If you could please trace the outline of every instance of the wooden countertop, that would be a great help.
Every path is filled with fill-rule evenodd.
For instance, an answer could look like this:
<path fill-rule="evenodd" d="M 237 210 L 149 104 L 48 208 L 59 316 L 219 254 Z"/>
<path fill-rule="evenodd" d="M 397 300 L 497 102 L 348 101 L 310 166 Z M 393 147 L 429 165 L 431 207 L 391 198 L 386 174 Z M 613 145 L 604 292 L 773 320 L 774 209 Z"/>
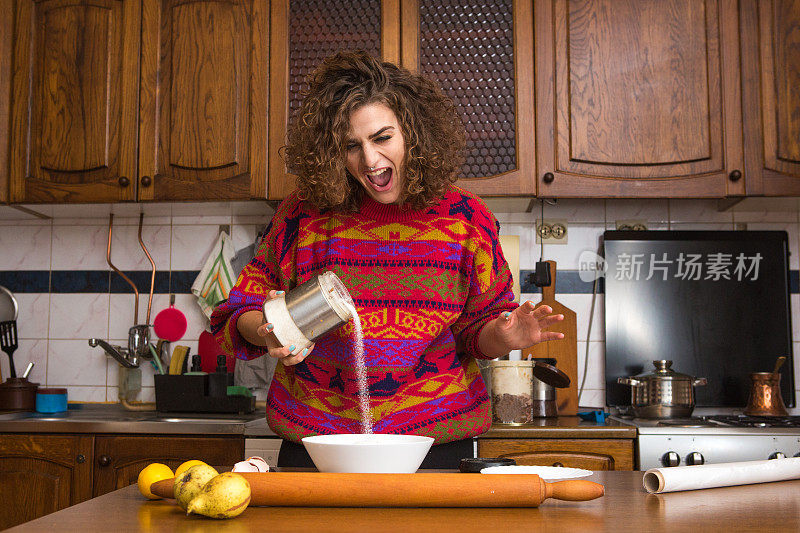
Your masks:
<path fill-rule="evenodd" d="M 337 531 L 407 532 L 412 531 L 517 531 L 613 531 L 694 532 L 709 529 L 739 531 L 800 531 L 800 480 L 654 495 L 647 494 L 642 487 L 642 472 L 595 472 L 589 479 L 605 484 L 605 496 L 589 502 L 567 502 L 548 500 L 538 508 L 466 509 L 326 508 L 250 507 L 238 518 L 222 521 L 186 515 L 171 501 L 147 501 L 139 494 L 136 485 L 130 486 L 13 528 L 8 531 L 23 532 L 88 531 L 150 532 L 155 531 L 186 532 Z"/>
<path fill-rule="evenodd" d="M 626 425 L 614 420 L 606 419 L 605 424 L 583 420 L 576 416 L 560 416 L 555 418 L 543 418 L 537 420 L 536 425 L 512 426 L 493 425 L 486 433 L 477 436 L 477 438 L 501 438 L 505 439 L 514 438 L 559 438 L 563 439 L 572 438 L 612 439 L 636 439 L 637 431 L 634 426 Z"/>

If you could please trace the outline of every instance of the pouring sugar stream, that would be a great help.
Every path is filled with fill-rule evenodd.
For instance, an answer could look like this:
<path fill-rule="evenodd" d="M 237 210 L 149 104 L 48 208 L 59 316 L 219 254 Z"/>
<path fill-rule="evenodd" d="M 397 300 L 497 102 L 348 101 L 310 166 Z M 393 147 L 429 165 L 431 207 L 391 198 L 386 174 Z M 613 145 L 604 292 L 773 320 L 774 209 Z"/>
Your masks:
<path fill-rule="evenodd" d="M 298 354 L 324 334 L 339 327 L 352 320 L 354 325 L 352 338 L 358 388 L 361 433 L 371 434 L 373 428 L 364 352 L 363 333 L 360 320 L 352 298 L 343 283 L 333 272 L 328 271 L 305 282 L 283 296 L 266 301 L 263 306 L 264 317 L 274 326 L 273 332 L 280 343 L 284 346 L 295 346 L 294 354 Z"/>

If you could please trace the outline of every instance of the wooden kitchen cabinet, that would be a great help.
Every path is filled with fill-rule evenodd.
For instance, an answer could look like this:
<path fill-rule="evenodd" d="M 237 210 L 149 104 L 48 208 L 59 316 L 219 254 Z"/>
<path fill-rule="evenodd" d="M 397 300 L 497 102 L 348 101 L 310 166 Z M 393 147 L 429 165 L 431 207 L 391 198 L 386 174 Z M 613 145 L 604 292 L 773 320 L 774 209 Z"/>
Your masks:
<path fill-rule="evenodd" d="M 537 171 L 538 195 L 545 197 L 719 197 L 745 194 L 742 139 L 741 86 L 738 16 L 735 2 L 687 0 L 630 1 L 608 0 L 543 0 L 534 2 L 536 94 Z"/>
<path fill-rule="evenodd" d="M 177 0 L 142 0 L 141 76 L 138 159 L 140 200 L 239 200 L 266 197 L 266 145 L 267 141 L 269 12 L 264 0 L 191 1 Z"/>
<path fill-rule="evenodd" d="M 308 87 L 304 80 L 324 58 L 340 50 L 362 49 L 376 57 L 397 63 L 400 58 L 399 46 L 400 10 L 399 0 L 360 0 L 349 2 L 340 2 L 333 0 L 272 0 L 270 17 L 270 99 L 272 103 L 269 113 L 269 199 L 284 199 L 295 187 L 295 177 L 286 166 L 283 155 L 288 125 L 294 112 L 298 109 L 302 100 L 302 91 Z"/>
<path fill-rule="evenodd" d="M 0 530 L 25 522 L 92 498 L 92 479 L 93 437 L 81 435 L 11 435 L 5 434 L 0 437 Z"/>
<path fill-rule="evenodd" d="M 184 2 L 176 0 L 20 0 L 16 2 L 11 110 L 10 193 L 11 202 L 109 202 L 143 200 L 229 200 L 266 197 L 266 131 L 268 88 L 268 13 L 262 0 L 245 0 Z"/>
<path fill-rule="evenodd" d="M 152 462 L 161 462 L 173 469 L 189 459 L 200 459 L 215 467 L 230 467 L 244 457 L 244 440 L 242 436 L 218 436 L 111 435 L 1 434 L 0 442 L 0 529 L 5 529 L 137 482 L 139 471 Z"/>
<path fill-rule="evenodd" d="M 800 195 L 800 93 L 797 89 L 800 83 L 800 0 L 743 0 L 739 2 L 741 31 L 741 48 L 743 76 L 743 106 L 746 182 L 748 195 Z"/>
<path fill-rule="evenodd" d="M 161 462 L 174 469 L 186 460 L 198 459 L 217 467 L 229 467 L 244 458 L 244 441 L 243 437 L 198 437 L 146 436 L 114 436 L 97 436 L 95 442 L 95 461 L 93 481 L 93 496 L 99 496 L 137 482 L 138 475 L 142 468 L 153 462 Z"/>
<path fill-rule="evenodd" d="M 536 193 L 534 175 L 536 141 L 534 131 L 532 3 L 528 1 L 496 0 L 485 2 L 473 0 L 402 0 L 402 64 L 407 68 L 418 71 L 436 80 L 456 104 L 467 132 L 466 156 L 458 185 L 482 196 L 532 196 Z"/>
<path fill-rule="evenodd" d="M 40 0 L 20 0 L 15 3 L 13 46 L 10 150 L 10 202 L 85 202 L 135 200 L 137 132 L 136 128 L 141 4 L 138 0 Z"/>
<path fill-rule="evenodd" d="M 478 457 L 505 457 L 514 459 L 518 465 L 553 466 L 560 466 L 593 470 L 634 470 L 634 439 L 484 439 L 478 438 Z"/>

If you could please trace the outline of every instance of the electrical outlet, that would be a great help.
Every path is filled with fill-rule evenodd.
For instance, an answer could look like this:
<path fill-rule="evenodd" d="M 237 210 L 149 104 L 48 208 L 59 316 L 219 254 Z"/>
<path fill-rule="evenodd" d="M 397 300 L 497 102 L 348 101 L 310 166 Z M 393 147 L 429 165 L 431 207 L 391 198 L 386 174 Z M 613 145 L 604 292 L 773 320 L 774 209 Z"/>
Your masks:
<path fill-rule="evenodd" d="M 545 219 L 543 224 L 542 219 L 536 219 L 536 244 L 567 244 L 568 224 L 566 220 L 560 219 Z"/>
<path fill-rule="evenodd" d="M 645 220 L 616 220 L 616 230 L 626 230 L 643 231 L 648 229 Z"/>

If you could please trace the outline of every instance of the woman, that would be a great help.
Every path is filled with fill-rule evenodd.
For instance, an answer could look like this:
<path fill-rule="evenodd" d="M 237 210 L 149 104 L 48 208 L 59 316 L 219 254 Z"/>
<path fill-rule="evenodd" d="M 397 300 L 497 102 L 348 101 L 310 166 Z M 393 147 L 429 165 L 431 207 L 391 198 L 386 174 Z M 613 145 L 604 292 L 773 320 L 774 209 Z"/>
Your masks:
<path fill-rule="evenodd" d="M 453 185 L 462 161 L 465 132 L 453 104 L 431 80 L 359 52 L 341 52 L 325 60 L 310 79 L 310 87 L 289 131 L 287 154 L 289 166 L 298 174 L 298 189 L 280 205 L 254 259 L 245 268 L 229 296 L 213 313 L 212 326 L 222 347 L 244 360 L 267 354 L 280 360 L 268 396 L 267 416 L 270 427 L 286 441 L 279 454 L 281 465 L 312 465 L 299 440 L 313 434 L 360 433 L 359 398 L 351 338 L 352 324 L 324 336 L 312 347 L 279 346 L 261 312 L 262 303 L 329 269 L 339 276 L 350 291 L 362 324 L 374 432 L 428 435 L 436 441 L 422 467 L 456 468 L 461 457 L 473 456 L 471 438 L 489 429 L 491 419 L 487 394 L 475 358 L 492 358 L 563 335 L 542 330 L 563 318 L 544 305 L 535 310 L 531 301 L 519 306 L 513 302 L 512 277 L 499 245 L 497 221 L 478 197 Z"/>

